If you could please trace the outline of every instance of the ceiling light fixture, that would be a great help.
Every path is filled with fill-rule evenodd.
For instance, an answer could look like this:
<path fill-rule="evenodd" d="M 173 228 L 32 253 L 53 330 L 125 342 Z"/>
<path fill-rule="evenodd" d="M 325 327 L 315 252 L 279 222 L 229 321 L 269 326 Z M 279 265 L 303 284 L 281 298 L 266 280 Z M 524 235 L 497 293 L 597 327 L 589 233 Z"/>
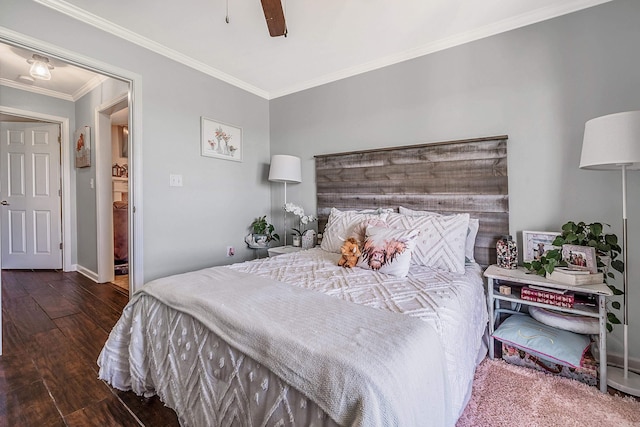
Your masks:
<path fill-rule="evenodd" d="M 27 60 L 28 63 L 31 64 L 30 73 L 31 76 L 37 79 L 44 80 L 51 80 L 51 75 L 50 70 L 54 70 L 54 66 L 50 64 L 48 58 L 37 54 L 33 54 L 32 59 Z"/>

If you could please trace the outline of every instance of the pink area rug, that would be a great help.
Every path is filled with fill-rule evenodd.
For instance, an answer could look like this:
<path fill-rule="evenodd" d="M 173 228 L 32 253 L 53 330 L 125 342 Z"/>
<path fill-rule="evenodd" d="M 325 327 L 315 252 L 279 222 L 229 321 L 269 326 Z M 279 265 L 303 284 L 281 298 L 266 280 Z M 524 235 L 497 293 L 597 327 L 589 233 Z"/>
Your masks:
<path fill-rule="evenodd" d="M 597 388 L 572 380 L 508 364 L 501 360 L 485 359 L 476 370 L 471 400 L 458 421 L 455 427 L 487 427 L 508 426 L 547 427 L 554 426 L 606 427 L 613 426 L 617 427 L 640 426 L 640 402 L 630 397 L 621 397 L 600 393 Z"/>

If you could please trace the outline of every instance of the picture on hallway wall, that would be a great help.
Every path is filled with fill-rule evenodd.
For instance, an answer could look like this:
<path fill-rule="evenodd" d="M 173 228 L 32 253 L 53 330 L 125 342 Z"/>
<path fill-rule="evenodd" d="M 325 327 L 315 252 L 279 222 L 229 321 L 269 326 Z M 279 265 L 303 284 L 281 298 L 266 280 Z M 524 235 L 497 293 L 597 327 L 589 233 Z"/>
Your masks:
<path fill-rule="evenodd" d="M 201 155 L 207 157 L 212 157 L 241 162 L 242 160 L 242 129 L 238 127 L 206 118 L 202 116 L 201 121 Z"/>
<path fill-rule="evenodd" d="M 91 135 L 89 126 L 85 126 L 80 128 L 74 133 L 75 147 L 75 167 L 78 168 L 91 167 L 91 158 L 90 143 Z"/>

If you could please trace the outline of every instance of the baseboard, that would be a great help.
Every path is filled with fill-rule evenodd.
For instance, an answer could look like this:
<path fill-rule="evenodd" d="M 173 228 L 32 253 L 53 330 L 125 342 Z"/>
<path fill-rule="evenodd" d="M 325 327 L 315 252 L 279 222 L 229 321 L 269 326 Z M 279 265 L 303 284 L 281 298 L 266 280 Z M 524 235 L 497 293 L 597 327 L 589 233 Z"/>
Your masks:
<path fill-rule="evenodd" d="M 623 355 L 615 353 L 611 353 L 607 352 L 607 364 L 609 365 L 616 366 L 622 368 L 624 365 L 624 360 Z M 629 357 L 628 361 L 629 369 L 630 370 L 635 372 L 640 373 L 640 360 L 633 358 Z"/>
<path fill-rule="evenodd" d="M 75 264 L 74 267 L 75 271 L 76 271 L 95 282 L 98 283 L 98 274 L 82 266 Z"/>

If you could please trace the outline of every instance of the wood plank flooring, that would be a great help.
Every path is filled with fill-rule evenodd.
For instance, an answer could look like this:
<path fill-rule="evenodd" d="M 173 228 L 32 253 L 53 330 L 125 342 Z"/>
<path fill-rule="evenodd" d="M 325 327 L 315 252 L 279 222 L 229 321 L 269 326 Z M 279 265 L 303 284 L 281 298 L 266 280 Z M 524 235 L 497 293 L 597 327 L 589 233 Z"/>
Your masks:
<path fill-rule="evenodd" d="M 97 357 L 111 329 L 119 317 L 128 300 L 127 291 L 113 284 L 97 284 L 77 273 L 64 273 L 56 271 L 39 271 L 10 270 L 2 272 L 3 326 L 3 354 L 0 358 L 0 426 L 179 426 L 175 412 L 163 405 L 157 398 L 143 399 L 130 392 L 117 391 L 98 379 Z"/>

